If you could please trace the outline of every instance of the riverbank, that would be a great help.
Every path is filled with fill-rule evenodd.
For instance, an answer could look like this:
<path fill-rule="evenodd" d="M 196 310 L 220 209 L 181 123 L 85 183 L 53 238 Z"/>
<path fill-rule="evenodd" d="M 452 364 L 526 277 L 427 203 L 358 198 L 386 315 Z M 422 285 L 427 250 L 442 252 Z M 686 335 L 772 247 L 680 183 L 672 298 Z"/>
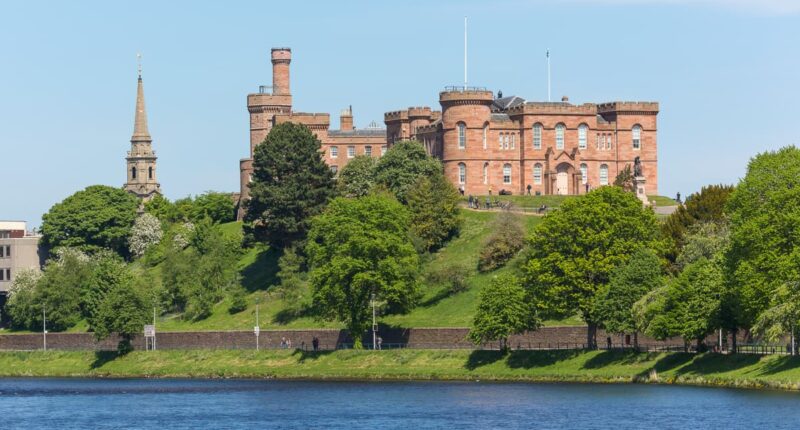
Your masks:
<path fill-rule="evenodd" d="M 113 353 L 81 351 L 62 351 L 0 352 L 0 377 L 165 377 L 242 378 L 396 380 L 471 380 L 547 382 L 657 383 L 800 390 L 800 358 L 774 356 L 665 353 L 638 353 L 595 351 L 516 351 L 503 355 L 496 351 L 438 350 L 363 351 L 343 350 L 314 353 L 283 350 L 254 351 L 250 350 L 138 351 L 123 356 Z"/>

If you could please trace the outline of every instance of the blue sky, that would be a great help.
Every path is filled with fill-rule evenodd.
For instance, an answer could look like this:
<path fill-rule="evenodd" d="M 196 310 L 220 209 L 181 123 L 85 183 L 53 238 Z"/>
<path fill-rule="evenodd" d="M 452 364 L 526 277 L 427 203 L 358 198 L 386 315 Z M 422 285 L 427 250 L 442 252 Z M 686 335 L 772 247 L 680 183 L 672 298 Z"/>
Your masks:
<path fill-rule="evenodd" d="M 357 128 L 382 119 L 384 111 L 419 105 L 437 106 L 438 90 L 463 80 L 463 16 L 469 16 L 469 83 L 534 100 L 546 99 L 545 49 L 552 50 L 553 97 L 568 95 L 573 103 L 630 100 L 659 100 L 659 190 L 662 195 L 687 194 L 709 183 L 734 183 L 744 174 L 749 158 L 759 152 L 799 143 L 797 121 L 800 106 L 800 2 L 784 0 L 575 0 L 567 1 L 486 1 L 352 2 L 145 2 L 3 2 L 0 24 L 0 219 L 26 219 L 34 226 L 54 203 L 91 184 L 121 186 L 125 178 L 124 158 L 132 131 L 136 85 L 136 52 L 143 52 L 145 88 L 150 128 L 158 156 L 159 178 L 166 196 L 173 199 L 210 190 L 237 191 L 238 161 L 248 153 L 248 119 L 245 95 L 272 81 L 268 50 L 275 45 L 293 48 L 292 89 L 296 111 L 332 112 L 332 122 L 338 125 L 338 111 L 352 104 Z"/>

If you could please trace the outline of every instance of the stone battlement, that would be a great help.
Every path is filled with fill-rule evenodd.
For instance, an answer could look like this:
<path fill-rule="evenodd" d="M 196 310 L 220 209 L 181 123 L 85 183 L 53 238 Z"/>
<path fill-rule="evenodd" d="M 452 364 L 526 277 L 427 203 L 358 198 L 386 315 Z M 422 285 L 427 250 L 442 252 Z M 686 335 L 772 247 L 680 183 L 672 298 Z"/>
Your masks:
<path fill-rule="evenodd" d="M 601 114 L 604 113 L 622 112 L 627 113 L 642 113 L 657 114 L 659 111 L 659 102 L 635 101 L 615 101 L 611 102 L 601 103 L 597 105 L 597 112 Z"/>
<path fill-rule="evenodd" d="M 292 102 L 290 95 L 277 95 L 265 93 L 255 93 L 247 95 L 247 108 L 267 106 L 281 106 L 279 107 L 291 106 Z"/>
<path fill-rule="evenodd" d="M 453 88 L 449 88 L 439 93 L 439 99 L 441 104 L 452 103 L 475 102 L 482 104 L 489 104 L 494 100 L 494 96 L 492 92 L 484 89 L 470 89 L 469 87 L 465 90 L 461 90 Z"/>

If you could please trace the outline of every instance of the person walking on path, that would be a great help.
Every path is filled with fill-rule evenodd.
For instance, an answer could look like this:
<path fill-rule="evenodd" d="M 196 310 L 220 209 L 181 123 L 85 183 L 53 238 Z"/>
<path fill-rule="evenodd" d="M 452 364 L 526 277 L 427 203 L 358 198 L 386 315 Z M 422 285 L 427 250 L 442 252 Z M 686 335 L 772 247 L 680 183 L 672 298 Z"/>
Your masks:
<path fill-rule="evenodd" d="M 315 336 L 314 338 L 313 336 L 312 343 L 313 351 L 316 352 L 318 351 L 319 347 L 319 339 Z"/>
<path fill-rule="evenodd" d="M 527 187 L 527 195 L 529 195 L 530 197 L 532 188 L 531 184 L 528 184 Z"/>
<path fill-rule="evenodd" d="M 472 209 L 473 207 L 473 196 L 470 194 L 468 198 L 468 208 Z"/>

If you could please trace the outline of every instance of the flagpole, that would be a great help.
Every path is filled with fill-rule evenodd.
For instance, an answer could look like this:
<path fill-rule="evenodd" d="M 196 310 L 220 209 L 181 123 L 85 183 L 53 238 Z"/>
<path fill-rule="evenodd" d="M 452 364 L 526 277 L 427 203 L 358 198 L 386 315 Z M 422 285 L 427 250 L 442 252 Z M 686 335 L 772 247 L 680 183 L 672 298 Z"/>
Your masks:
<path fill-rule="evenodd" d="M 467 87 L 467 18 L 465 15 L 464 20 L 464 91 L 466 91 Z"/>
<path fill-rule="evenodd" d="M 551 74 L 550 59 L 550 55 L 549 50 L 548 48 L 546 52 L 547 62 L 547 92 L 548 102 L 552 101 L 551 100 Z"/>

